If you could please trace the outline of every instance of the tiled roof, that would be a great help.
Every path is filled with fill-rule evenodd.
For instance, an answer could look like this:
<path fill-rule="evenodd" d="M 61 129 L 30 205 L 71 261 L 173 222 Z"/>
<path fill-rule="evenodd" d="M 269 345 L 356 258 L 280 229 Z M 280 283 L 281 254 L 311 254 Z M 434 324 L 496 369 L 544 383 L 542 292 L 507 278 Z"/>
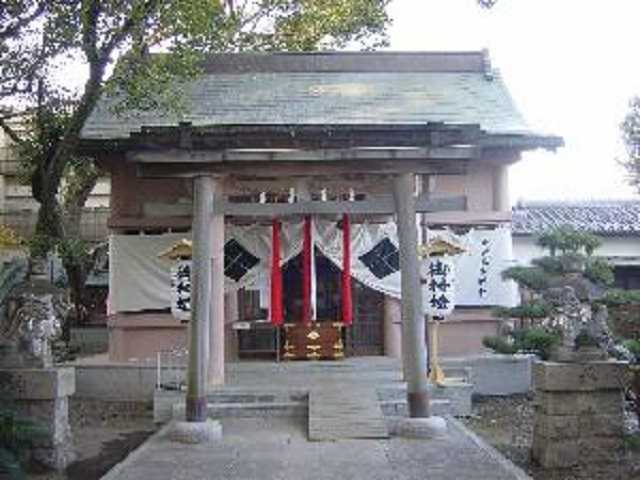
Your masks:
<path fill-rule="evenodd" d="M 348 52 L 342 53 L 288 54 L 230 54 L 213 56 L 205 66 L 205 73 L 185 88 L 189 104 L 187 113 L 181 116 L 149 112 L 120 118 L 111 113 L 109 99 L 102 99 L 82 131 L 82 138 L 93 139 L 126 138 L 133 131 L 139 131 L 142 126 L 171 126 L 183 121 L 198 126 L 222 124 L 282 124 L 286 125 L 319 124 L 420 124 L 430 122 L 442 122 L 452 124 L 477 124 L 488 133 L 503 134 L 533 134 L 518 111 L 499 75 L 490 69 L 485 52 L 433 53 Z"/>
<path fill-rule="evenodd" d="M 579 230 L 601 235 L 620 235 L 633 236 L 640 235 L 640 200 L 620 200 L 616 201 L 586 201 L 564 202 L 522 202 L 512 208 L 512 231 L 514 235 L 529 235 L 536 234 L 553 227 L 567 225 Z"/>

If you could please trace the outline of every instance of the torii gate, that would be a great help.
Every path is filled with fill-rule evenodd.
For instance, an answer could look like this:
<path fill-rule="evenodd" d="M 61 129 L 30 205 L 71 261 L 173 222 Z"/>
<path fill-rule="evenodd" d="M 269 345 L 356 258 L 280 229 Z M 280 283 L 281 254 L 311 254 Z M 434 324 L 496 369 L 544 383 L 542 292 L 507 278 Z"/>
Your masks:
<path fill-rule="evenodd" d="M 504 139 L 487 135 L 476 125 L 446 125 L 437 123 L 422 125 L 250 125 L 199 127 L 183 124 L 178 127 L 144 127 L 118 148 L 125 151 L 126 160 L 136 164 L 138 176 L 146 178 L 187 177 L 193 180 L 193 206 L 192 225 L 193 245 L 192 302 L 186 411 L 188 422 L 204 422 L 207 417 L 206 385 L 224 382 L 224 323 L 223 268 L 224 216 L 277 217 L 296 215 L 338 215 L 342 214 L 395 215 L 398 228 L 402 294 L 402 322 L 403 368 L 408 387 L 408 404 L 411 417 L 429 417 L 429 402 L 427 388 L 427 344 L 419 274 L 417 213 L 466 210 L 466 199 L 462 197 L 438 199 L 431 198 L 428 189 L 416 197 L 416 186 L 430 184 L 416 180 L 433 175 L 458 175 L 466 173 L 468 162 L 493 161 L 496 171 L 494 182 L 505 182 L 506 163 L 517 159 L 518 151 L 535 143 L 538 139 L 509 138 L 510 149 L 501 161 L 498 147 L 504 147 Z M 233 203 L 224 198 L 224 183 L 230 180 L 275 182 L 289 179 L 294 186 L 302 178 L 318 178 L 333 180 L 346 178 L 355 183 L 366 178 L 379 182 L 392 182 L 392 195 L 376 195 L 363 201 L 352 202 L 307 200 L 289 204 Z M 501 212 L 490 212 L 497 218 Z"/>

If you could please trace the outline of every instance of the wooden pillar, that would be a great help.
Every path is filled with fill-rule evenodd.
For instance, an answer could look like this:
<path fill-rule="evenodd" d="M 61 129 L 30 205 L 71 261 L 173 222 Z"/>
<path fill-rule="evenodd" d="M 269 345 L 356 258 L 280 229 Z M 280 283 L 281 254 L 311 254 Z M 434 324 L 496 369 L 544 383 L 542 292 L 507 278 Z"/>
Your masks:
<path fill-rule="evenodd" d="M 401 306 L 398 299 L 385 295 L 384 298 L 384 352 L 385 356 L 398 359 L 402 362 L 402 341 Z"/>
<path fill-rule="evenodd" d="M 215 186 L 215 181 L 211 177 L 201 176 L 193 179 L 193 209 L 192 232 L 193 242 L 191 279 L 192 283 L 192 314 L 189 326 L 189 357 L 186 402 L 186 420 L 190 422 L 204 422 L 207 418 L 207 400 L 206 396 L 207 378 L 207 364 L 209 345 L 211 274 L 212 216 L 213 198 Z"/>
<path fill-rule="evenodd" d="M 211 258 L 211 285 L 210 308 L 209 356 L 207 383 L 210 388 L 224 384 L 225 346 L 224 269 L 224 215 L 212 215 L 210 224 L 211 234 L 210 252 Z M 222 197 L 219 182 L 214 182 L 213 201 L 221 201 Z"/>
<path fill-rule="evenodd" d="M 413 174 L 401 174 L 394 178 L 393 192 L 396 209 L 399 244 L 399 250 L 401 274 L 402 310 L 402 338 L 403 362 L 408 388 L 408 397 L 409 413 L 411 417 L 429 417 L 429 402 L 427 386 L 427 349 L 425 339 L 425 319 L 422 301 L 417 244 L 417 230 L 415 204 L 415 178 Z"/>
<path fill-rule="evenodd" d="M 508 177 L 508 165 L 499 165 L 495 167 L 493 175 L 493 211 L 509 211 L 510 208 Z"/>
<path fill-rule="evenodd" d="M 232 292 L 225 294 L 224 304 L 225 316 L 225 363 L 233 362 L 238 360 L 238 340 L 236 331 L 232 327 L 234 322 L 239 320 L 239 302 L 238 298 L 240 292 L 236 291 L 232 291 Z"/>

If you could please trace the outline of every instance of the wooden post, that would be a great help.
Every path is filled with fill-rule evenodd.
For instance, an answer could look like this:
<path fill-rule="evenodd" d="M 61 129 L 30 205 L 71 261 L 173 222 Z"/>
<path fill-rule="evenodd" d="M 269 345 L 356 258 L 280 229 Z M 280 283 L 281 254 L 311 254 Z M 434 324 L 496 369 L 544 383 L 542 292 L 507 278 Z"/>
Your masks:
<path fill-rule="evenodd" d="M 209 388 L 224 385 L 225 346 L 224 267 L 224 215 L 217 214 L 212 216 L 209 224 L 211 241 L 209 251 L 211 259 L 211 281 L 210 310 L 209 355 L 207 382 Z M 213 203 L 222 201 L 221 188 L 219 180 L 213 179 L 212 184 L 213 188 L 212 197 Z"/>
<path fill-rule="evenodd" d="M 214 188 L 214 180 L 207 176 L 195 177 L 193 182 L 194 200 L 192 227 L 193 245 L 191 278 L 192 284 L 192 314 L 189 326 L 189 358 L 186 403 L 186 420 L 190 422 L 203 422 L 207 420 L 207 400 L 206 396 L 207 372 L 207 362 L 209 346 L 211 274 L 211 258 L 212 230 L 211 225 Z"/>
<path fill-rule="evenodd" d="M 402 310 L 402 331 L 403 363 L 408 385 L 408 397 L 409 413 L 411 417 L 429 417 L 429 402 L 427 386 L 427 349 L 425 341 L 425 324 L 420 281 L 417 238 L 417 231 L 414 190 L 415 182 L 413 174 L 401 174 L 394 178 L 393 192 L 396 209 L 399 244 L 399 250 L 401 274 Z"/>

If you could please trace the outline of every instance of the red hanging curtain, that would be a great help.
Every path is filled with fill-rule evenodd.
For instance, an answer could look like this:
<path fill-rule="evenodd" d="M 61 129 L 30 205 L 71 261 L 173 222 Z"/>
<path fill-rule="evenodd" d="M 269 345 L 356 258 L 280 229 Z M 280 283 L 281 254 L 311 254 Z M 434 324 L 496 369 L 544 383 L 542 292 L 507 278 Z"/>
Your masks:
<path fill-rule="evenodd" d="M 353 323 L 353 313 L 351 279 L 351 246 L 350 223 L 350 219 L 348 215 L 344 213 L 342 221 L 343 246 L 343 255 L 341 284 L 342 310 L 342 321 L 344 325 L 349 326 Z"/>
<path fill-rule="evenodd" d="M 311 236 L 311 216 L 304 216 L 303 237 L 303 297 L 302 318 L 304 325 L 310 325 L 311 321 L 311 272 L 312 251 Z"/>
<path fill-rule="evenodd" d="M 283 286 L 282 278 L 281 257 L 281 243 L 280 238 L 281 224 L 279 220 L 273 218 L 272 227 L 272 247 L 271 270 L 270 308 L 271 316 L 271 322 L 274 326 L 279 327 L 284 323 L 282 290 Z"/>

